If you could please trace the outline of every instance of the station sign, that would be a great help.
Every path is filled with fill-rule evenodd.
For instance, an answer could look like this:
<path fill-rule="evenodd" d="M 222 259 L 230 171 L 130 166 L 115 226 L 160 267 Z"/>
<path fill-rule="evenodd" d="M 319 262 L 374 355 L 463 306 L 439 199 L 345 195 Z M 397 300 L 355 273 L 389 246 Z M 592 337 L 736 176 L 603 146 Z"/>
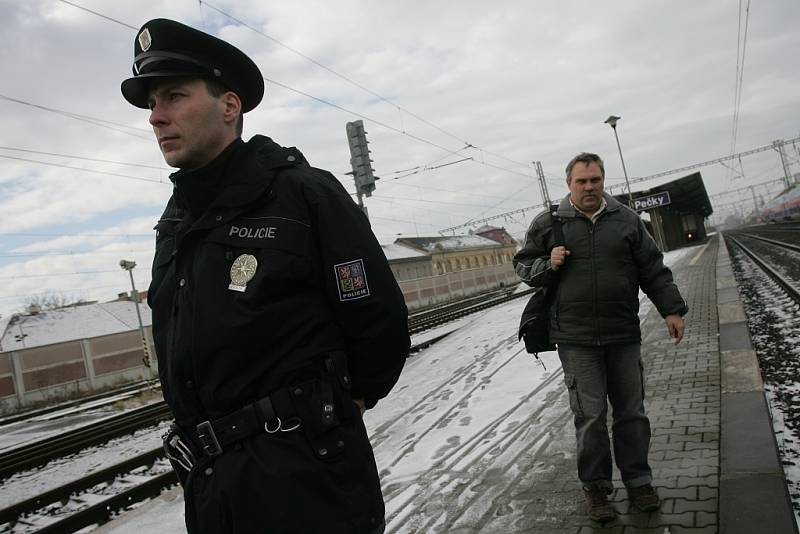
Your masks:
<path fill-rule="evenodd" d="M 637 211 L 644 211 L 656 208 L 670 204 L 671 202 L 670 196 L 668 190 L 657 194 L 644 197 L 636 198 L 632 200 L 632 208 Z"/>

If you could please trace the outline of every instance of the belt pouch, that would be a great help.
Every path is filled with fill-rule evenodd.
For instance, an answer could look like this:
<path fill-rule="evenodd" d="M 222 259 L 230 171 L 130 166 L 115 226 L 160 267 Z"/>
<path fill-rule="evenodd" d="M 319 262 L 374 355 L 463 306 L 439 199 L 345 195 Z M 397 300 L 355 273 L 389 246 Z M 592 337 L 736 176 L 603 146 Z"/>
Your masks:
<path fill-rule="evenodd" d="M 311 380 L 290 388 L 295 409 L 302 422 L 301 428 L 317 458 L 328 461 L 336 458 L 342 454 L 345 445 L 337 412 L 337 404 L 341 405 L 341 399 L 336 399 L 334 395 L 335 390 L 330 382 L 326 380 Z"/>

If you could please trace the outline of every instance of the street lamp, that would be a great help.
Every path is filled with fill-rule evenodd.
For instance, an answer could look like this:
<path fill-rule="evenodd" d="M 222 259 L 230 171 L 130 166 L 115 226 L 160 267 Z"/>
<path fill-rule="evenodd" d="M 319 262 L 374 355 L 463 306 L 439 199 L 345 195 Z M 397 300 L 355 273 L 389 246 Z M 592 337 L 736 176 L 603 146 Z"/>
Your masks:
<path fill-rule="evenodd" d="M 145 335 L 139 304 L 139 295 L 136 289 L 132 272 L 133 268 L 136 267 L 136 262 L 122 259 L 119 263 L 120 267 L 124 270 L 128 271 L 130 277 L 132 289 L 132 295 L 136 310 L 139 326 L 143 350 L 144 355 L 142 361 L 147 368 L 152 370 L 148 346 Z"/>
<path fill-rule="evenodd" d="M 621 149 L 617 132 L 616 128 L 617 122 L 622 118 L 617 116 L 612 115 L 608 117 L 605 123 L 610 125 L 614 131 L 614 133 L 620 157 L 622 164 L 629 200 L 629 206 L 633 207 L 632 200 L 632 196 L 628 177 Z"/>

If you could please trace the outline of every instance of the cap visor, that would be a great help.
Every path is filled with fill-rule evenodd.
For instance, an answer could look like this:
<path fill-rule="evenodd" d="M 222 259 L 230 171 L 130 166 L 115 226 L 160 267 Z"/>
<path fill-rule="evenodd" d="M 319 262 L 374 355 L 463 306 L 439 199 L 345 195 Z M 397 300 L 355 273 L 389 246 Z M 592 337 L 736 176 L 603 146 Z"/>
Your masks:
<path fill-rule="evenodd" d="M 132 77 L 125 80 L 121 83 L 121 91 L 125 99 L 134 106 L 144 109 L 148 109 L 149 90 L 151 79 L 155 78 L 200 77 L 198 73 L 183 71 L 156 71 Z"/>

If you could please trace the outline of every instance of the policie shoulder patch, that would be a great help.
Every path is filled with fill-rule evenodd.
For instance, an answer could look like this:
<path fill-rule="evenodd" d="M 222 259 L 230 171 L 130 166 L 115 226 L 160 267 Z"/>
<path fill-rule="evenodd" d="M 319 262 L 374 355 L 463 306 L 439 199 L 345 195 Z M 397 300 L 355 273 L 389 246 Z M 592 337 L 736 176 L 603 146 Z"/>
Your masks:
<path fill-rule="evenodd" d="M 363 262 L 362 258 L 355 260 L 335 265 L 334 268 L 336 278 L 340 301 L 354 300 L 368 296 L 370 294 Z"/>

